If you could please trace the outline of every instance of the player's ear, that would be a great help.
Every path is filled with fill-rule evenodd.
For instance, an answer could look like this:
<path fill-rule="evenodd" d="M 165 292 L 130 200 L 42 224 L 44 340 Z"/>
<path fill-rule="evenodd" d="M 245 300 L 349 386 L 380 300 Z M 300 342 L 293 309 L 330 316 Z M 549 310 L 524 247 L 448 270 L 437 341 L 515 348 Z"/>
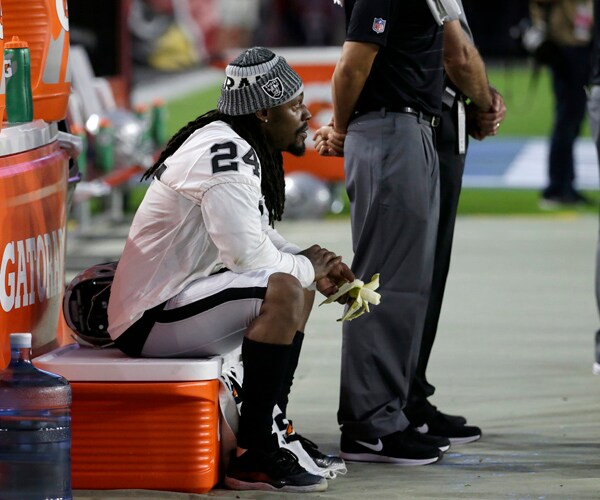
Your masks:
<path fill-rule="evenodd" d="M 268 121 L 268 111 L 265 109 L 264 109 L 256 112 L 255 114 L 259 120 L 263 123 L 267 123 Z"/>

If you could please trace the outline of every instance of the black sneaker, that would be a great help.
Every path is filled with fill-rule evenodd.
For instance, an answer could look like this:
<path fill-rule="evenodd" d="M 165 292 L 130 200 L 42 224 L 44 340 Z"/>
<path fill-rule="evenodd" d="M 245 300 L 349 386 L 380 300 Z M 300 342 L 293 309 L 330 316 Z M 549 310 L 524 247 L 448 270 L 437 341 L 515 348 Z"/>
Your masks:
<path fill-rule="evenodd" d="M 280 447 L 286 448 L 296 455 L 301 466 L 311 473 L 320 475 L 328 479 L 333 479 L 339 474 L 345 474 L 347 470 L 345 462 L 340 457 L 336 456 L 323 454 L 315 443 L 294 431 L 293 421 L 284 417 L 282 413 L 274 414 L 274 420 L 277 432 Z"/>
<path fill-rule="evenodd" d="M 305 492 L 326 491 L 328 482 L 323 477 L 309 473 L 299 465 L 297 457 L 287 449 L 280 448 L 276 451 L 270 452 L 249 449 L 239 457 L 232 457 L 224 481 L 227 487 L 234 490 L 257 490 L 291 492 Z"/>
<path fill-rule="evenodd" d="M 352 439 L 342 433 L 341 442 L 341 457 L 349 461 L 366 462 L 389 463 L 408 466 L 431 464 L 440 460 L 443 453 L 435 446 L 425 444 L 415 438 L 415 434 L 412 430 L 407 429 L 373 440 L 362 440 Z"/>
<path fill-rule="evenodd" d="M 461 424 L 457 424 L 439 411 L 435 416 L 429 419 L 420 426 L 414 428 L 415 430 L 423 434 L 428 434 L 434 436 L 439 436 L 448 438 L 451 444 L 463 444 L 475 441 L 481 438 L 482 433 L 479 427 Z"/>
<path fill-rule="evenodd" d="M 414 427 L 420 426 L 428 420 L 436 417 L 445 419 L 450 421 L 457 425 L 463 425 L 467 423 L 467 420 L 464 416 L 447 414 L 442 412 L 427 399 L 425 399 L 418 403 L 406 407 L 404 411 L 407 417 L 413 426 Z"/>
<path fill-rule="evenodd" d="M 467 423 L 467 419 L 463 416 L 459 415 L 453 415 L 444 413 L 440 411 L 436 408 L 436 415 L 439 415 L 440 418 L 443 418 L 452 422 L 457 425 L 464 425 Z"/>
<path fill-rule="evenodd" d="M 413 429 L 411 429 L 414 434 L 414 438 L 418 441 L 426 445 L 431 446 L 437 447 L 440 451 L 445 452 L 450 448 L 451 444 L 450 440 L 447 437 L 437 436 L 429 434 L 424 434 L 417 431 Z"/>
<path fill-rule="evenodd" d="M 286 437 L 286 441 L 290 443 L 296 440 L 299 442 L 302 447 L 314 462 L 317 467 L 335 472 L 344 474 L 347 469 L 344 460 L 339 456 L 323 454 L 315 443 L 301 435 L 294 432 Z"/>

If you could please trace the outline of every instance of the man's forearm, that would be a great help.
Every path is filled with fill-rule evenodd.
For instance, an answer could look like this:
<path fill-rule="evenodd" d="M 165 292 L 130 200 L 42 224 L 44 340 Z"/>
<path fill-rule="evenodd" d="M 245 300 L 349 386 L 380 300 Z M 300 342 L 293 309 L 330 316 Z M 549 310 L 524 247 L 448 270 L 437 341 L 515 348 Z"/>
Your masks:
<path fill-rule="evenodd" d="M 492 97 L 484 63 L 477 49 L 472 42 L 468 39 L 458 21 L 452 21 L 444 26 L 444 65 L 447 75 L 460 91 L 468 97 L 478 108 L 487 111 L 492 107 Z"/>
<path fill-rule="evenodd" d="M 346 69 L 340 66 L 340 61 L 335 69 L 332 82 L 332 92 L 334 112 L 334 130 L 341 132 L 346 132 L 349 121 L 354 110 L 359 96 L 365 83 L 361 84 L 351 77 L 351 73 Z"/>
<path fill-rule="evenodd" d="M 370 72 L 373 61 L 377 53 L 378 48 L 372 45 L 355 42 L 346 42 L 343 47 L 341 56 L 334 71 L 332 82 L 332 92 L 334 112 L 334 129 L 339 132 L 345 132 L 361 92 Z"/>

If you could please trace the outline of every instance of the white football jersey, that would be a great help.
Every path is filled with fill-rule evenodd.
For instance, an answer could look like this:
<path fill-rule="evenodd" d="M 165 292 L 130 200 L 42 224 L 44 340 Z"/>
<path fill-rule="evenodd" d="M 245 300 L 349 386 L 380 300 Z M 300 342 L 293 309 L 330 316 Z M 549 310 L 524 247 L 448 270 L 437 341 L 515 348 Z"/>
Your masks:
<path fill-rule="evenodd" d="M 195 131 L 174 154 L 165 161 L 166 168 L 159 179 L 154 179 L 135 215 L 113 282 L 108 310 L 109 332 L 114 340 L 141 317 L 144 312 L 177 295 L 191 282 L 210 275 L 225 267 L 236 273 L 260 269 L 270 269 L 291 274 L 297 278 L 304 287 L 310 286 L 314 280 L 314 269 L 308 258 L 297 254 L 301 248 L 288 242 L 268 224 L 268 216 L 261 191 L 261 166 L 254 149 L 225 122 L 217 121 Z"/>

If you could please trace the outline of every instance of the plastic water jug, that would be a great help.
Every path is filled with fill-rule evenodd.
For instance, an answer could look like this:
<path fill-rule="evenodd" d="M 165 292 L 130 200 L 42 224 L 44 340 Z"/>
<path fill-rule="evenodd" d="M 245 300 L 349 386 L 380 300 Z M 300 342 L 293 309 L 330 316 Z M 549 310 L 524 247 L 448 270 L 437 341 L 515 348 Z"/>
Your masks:
<path fill-rule="evenodd" d="M 31 333 L 17 333 L 10 335 L 11 359 L 7 368 L 0 373 L 0 499 L 11 500 L 72 499 L 70 450 L 71 444 L 70 410 L 71 400 L 71 388 L 67 380 L 60 376 L 36 368 L 31 361 Z"/>

